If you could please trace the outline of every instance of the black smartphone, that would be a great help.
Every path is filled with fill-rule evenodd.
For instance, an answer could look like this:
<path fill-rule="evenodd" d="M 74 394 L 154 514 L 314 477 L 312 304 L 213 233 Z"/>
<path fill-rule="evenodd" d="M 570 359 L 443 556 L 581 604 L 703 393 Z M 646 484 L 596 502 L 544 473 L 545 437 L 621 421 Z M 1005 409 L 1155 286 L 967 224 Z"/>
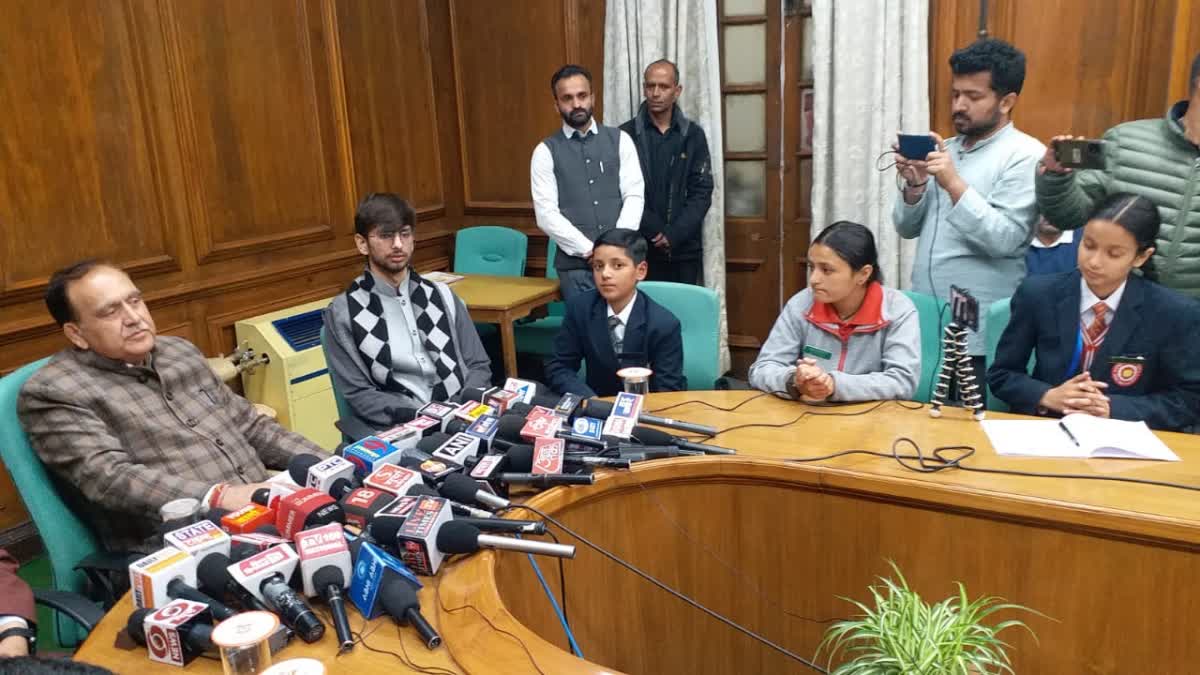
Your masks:
<path fill-rule="evenodd" d="M 1100 140 L 1082 139 L 1073 140 L 1061 140 L 1054 143 L 1054 147 L 1056 159 L 1063 167 L 1075 169 L 1105 169 L 1104 148 L 1104 142 Z"/>
<path fill-rule="evenodd" d="M 898 141 L 899 153 L 904 157 L 911 160 L 925 160 L 929 153 L 934 152 L 937 148 L 937 144 L 932 135 L 926 134 L 904 134 L 902 133 L 898 135 Z"/>

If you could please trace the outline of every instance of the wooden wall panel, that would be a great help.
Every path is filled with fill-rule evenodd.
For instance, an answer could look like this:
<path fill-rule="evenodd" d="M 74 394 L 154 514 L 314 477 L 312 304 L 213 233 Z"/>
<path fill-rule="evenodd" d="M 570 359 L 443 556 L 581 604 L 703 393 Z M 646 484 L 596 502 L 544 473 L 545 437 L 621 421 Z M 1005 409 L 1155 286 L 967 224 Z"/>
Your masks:
<path fill-rule="evenodd" d="M 1027 54 L 1027 77 L 1013 117 L 1019 128 L 1044 142 L 1054 135 L 1070 133 L 1095 137 L 1119 122 L 1163 115 L 1169 104 L 1172 70 L 1172 43 L 1178 6 L 1176 0 L 997 0 L 992 2 L 987 24 L 991 36 L 1010 41 Z M 951 77 L 948 61 L 951 52 L 975 39 L 979 16 L 979 3 L 950 0 L 932 0 L 930 14 L 930 67 L 931 113 L 934 129 L 943 134 L 952 134 L 949 96 Z"/>
<path fill-rule="evenodd" d="M 548 84 L 553 72 L 566 63 L 580 61 L 581 53 L 576 39 L 577 3 L 558 0 L 510 0 L 480 4 L 453 0 L 449 3 L 453 57 L 453 69 L 458 101 L 465 213 L 479 214 L 531 214 L 528 165 L 534 146 L 561 125 Z M 593 88 L 597 88 L 602 72 L 602 63 L 588 64 L 593 73 Z"/>
<path fill-rule="evenodd" d="M 423 219 L 441 216 L 445 210 L 442 164 L 437 127 L 438 109 L 433 86 L 433 69 L 427 13 L 425 3 L 404 2 L 384 4 L 368 0 L 354 0 L 336 3 L 340 51 L 343 65 L 347 120 L 353 152 L 356 193 L 360 195 L 373 191 L 394 191 L 408 196 Z"/>
<path fill-rule="evenodd" d="M 141 274 L 177 268 L 162 192 L 156 180 L 158 135 L 151 120 L 140 65 L 146 59 L 130 2 L 115 2 L 100 4 L 52 0 L 6 3 L 0 31 L 0 105 L 4 119 L 0 152 L 0 219 L 5 235 L 0 243 L 0 307 L 41 295 L 50 271 L 82 257 L 100 255 L 119 261 Z"/>
<path fill-rule="evenodd" d="M 339 164 L 338 135 L 333 121 L 341 112 L 333 108 L 329 87 L 329 64 L 324 48 L 329 36 L 320 3 L 308 1 L 291 3 L 193 0 L 163 3 L 164 33 L 172 44 L 173 63 L 178 73 L 174 105 L 184 141 L 184 167 L 199 263 L 305 242 L 333 238 L 334 221 L 345 223 L 353 196 Z"/>

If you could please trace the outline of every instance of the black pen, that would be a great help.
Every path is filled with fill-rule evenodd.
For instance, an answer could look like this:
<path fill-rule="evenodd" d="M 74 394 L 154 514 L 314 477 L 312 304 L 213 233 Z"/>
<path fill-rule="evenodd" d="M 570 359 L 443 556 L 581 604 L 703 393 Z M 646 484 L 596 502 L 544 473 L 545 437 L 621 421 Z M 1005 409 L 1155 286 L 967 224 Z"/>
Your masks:
<path fill-rule="evenodd" d="M 1076 447 L 1081 447 L 1081 444 L 1061 419 L 1058 423 L 1058 425 L 1067 436 L 1073 443 Z"/>

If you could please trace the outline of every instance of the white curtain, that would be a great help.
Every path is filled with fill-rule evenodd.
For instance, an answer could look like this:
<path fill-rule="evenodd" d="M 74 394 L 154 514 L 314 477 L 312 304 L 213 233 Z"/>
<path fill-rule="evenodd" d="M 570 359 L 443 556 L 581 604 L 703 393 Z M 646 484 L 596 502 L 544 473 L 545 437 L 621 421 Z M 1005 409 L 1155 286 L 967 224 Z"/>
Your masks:
<path fill-rule="evenodd" d="M 617 126 L 632 118 L 642 101 L 642 77 L 645 67 L 654 61 L 665 58 L 677 64 L 684 89 L 678 104 L 690 119 L 700 124 L 706 133 L 712 160 L 714 187 L 712 203 L 703 226 L 703 264 L 705 285 L 717 293 L 720 303 L 720 371 L 724 372 L 730 368 L 726 323 L 723 170 L 723 149 L 717 15 L 716 0 L 608 0 L 606 9 L 603 105 L 606 125 Z"/>
<path fill-rule="evenodd" d="M 868 226 L 876 237 L 885 284 L 908 288 L 916 240 L 901 240 L 892 223 L 891 212 L 897 192 L 895 170 L 877 171 L 878 167 L 892 164 L 891 152 L 876 164 L 880 155 L 890 150 L 898 132 L 922 133 L 929 129 L 928 82 L 928 0 L 877 0 L 865 1 L 813 0 L 814 123 L 814 172 L 812 198 L 813 237 L 833 221 L 851 220 Z"/>

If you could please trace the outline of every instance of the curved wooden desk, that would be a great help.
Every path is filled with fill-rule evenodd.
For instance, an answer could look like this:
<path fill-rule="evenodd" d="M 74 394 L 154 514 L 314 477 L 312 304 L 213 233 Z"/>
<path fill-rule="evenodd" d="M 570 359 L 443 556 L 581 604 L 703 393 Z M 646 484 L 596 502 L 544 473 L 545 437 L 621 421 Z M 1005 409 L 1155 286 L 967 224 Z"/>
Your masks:
<path fill-rule="evenodd" d="M 972 445 L 977 449 L 968 466 L 1158 479 L 1200 486 L 1200 436 L 1161 434 L 1184 462 L 1160 463 L 1123 460 L 1049 460 L 996 458 L 979 425 L 958 409 L 939 420 L 890 402 L 862 416 L 809 416 L 785 428 L 747 428 L 719 436 L 716 443 L 740 449 L 740 455 L 645 462 L 631 471 L 601 472 L 594 486 L 548 491 L 527 502 L 563 520 L 571 528 L 712 609 L 805 657 L 811 657 L 829 618 L 848 616 L 851 607 L 837 596 L 866 599 L 866 587 L 894 561 L 926 599 L 946 598 L 962 580 L 971 595 L 999 595 L 1053 617 L 1021 616 L 1037 632 L 1040 644 L 1021 632 L 1008 632 L 1016 673 L 1190 673 L 1200 658 L 1190 623 L 1200 603 L 1193 581 L 1200 576 L 1200 502 L 1192 492 L 1171 488 L 1086 480 L 995 475 L 954 471 L 921 475 L 890 460 L 857 454 L 805 465 L 783 461 L 855 448 L 888 451 L 896 437 L 908 436 L 927 452 L 940 445 Z M 431 655 L 404 629 L 404 645 L 417 664 L 473 673 L 807 673 L 805 668 L 689 607 L 579 544 L 579 555 L 565 564 L 568 615 L 587 662 L 570 656 L 564 634 L 525 556 L 491 551 L 453 562 L 421 594 L 423 611 L 442 631 L 446 647 Z M 763 396 L 730 413 L 691 402 L 663 414 L 726 428 L 741 424 L 789 422 L 805 411 L 848 413 L 869 410 L 869 405 L 820 410 Z M 338 672 L 407 672 L 395 658 L 362 650 L 334 660 L 331 636 L 315 646 L 293 645 L 281 657 L 317 656 Z M 79 655 L 125 672 L 148 665 L 140 651 L 113 662 L 112 637 L 129 612 L 127 606 L 106 619 Z M 649 397 L 649 410 L 697 398 L 727 409 L 753 396 L 753 392 L 693 392 Z M 397 631 L 385 623 L 367 642 L 379 649 L 396 650 Z M 540 568 L 557 596 L 558 565 L 539 558 Z M 220 672 L 217 663 L 202 660 L 189 669 Z"/>

